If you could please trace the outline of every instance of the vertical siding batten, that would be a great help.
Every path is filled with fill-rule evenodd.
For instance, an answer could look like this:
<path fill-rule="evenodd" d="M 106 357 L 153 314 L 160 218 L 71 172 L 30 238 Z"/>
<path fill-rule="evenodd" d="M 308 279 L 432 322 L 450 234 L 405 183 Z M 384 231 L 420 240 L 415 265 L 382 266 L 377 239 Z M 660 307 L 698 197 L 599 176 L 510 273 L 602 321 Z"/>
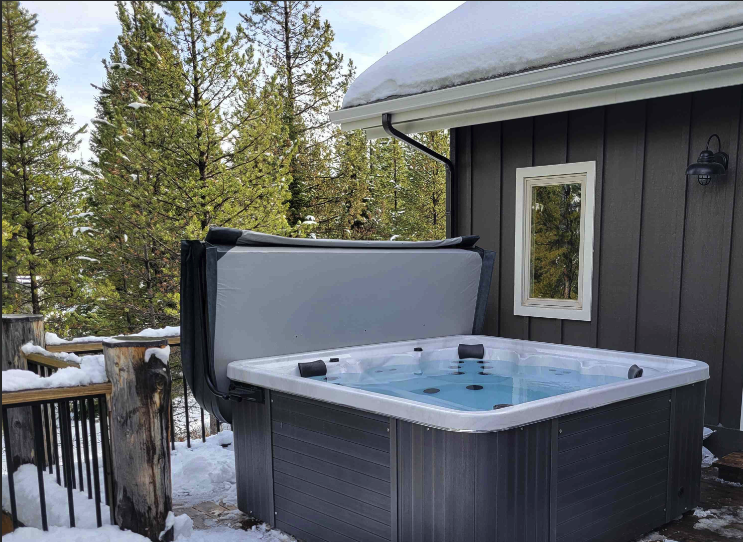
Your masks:
<path fill-rule="evenodd" d="M 737 136 L 737 148 L 730 147 L 730 168 L 725 182 L 735 183 L 734 204 L 730 256 L 730 263 L 727 294 L 728 298 L 724 347 L 724 358 L 720 411 L 720 422 L 727 427 L 743 429 L 743 421 L 741 417 L 741 396 L 743 389 L 743 320 L 743 281 L 739 278 L 743 276 L 743 136 L 743 87 L 740 89 L 739 110 Z M 737 151 L 737 159 L 733 159 L 733 150 Z"/>
<path fill-rule="evenodd" d="M 449 238 L 457 236 L 456 228 L 457 229 L 454 219 L 457 215 L 458 209 L 454 208 L 460 206 L 454 193 L 452 185 L 452 179 L 447 177 L 445 193 L 446 201 L 446 236 Z M 457 151 L 458 145 L 458 136 L 460 129 L 451 129 L 449 132 L 450 141 L 449 150 L 449 155 L 457 174 L 458 179 L 463 165 L 458 159 Z"/>
<path fill-rule="evenodd" d="M 568 146 L 567 138 L 568 122 L 568 113 L 558 113 L 534 118 L 533 149 L 532 166 L 539 166 L 565 163 Z M 528 338 L 536 341 L 554 343 L 562 343 L 562 333 L 561 320 L 552 318 L 530 318 L 530 333 Z"/>
<path fill-rule="evenodd" d="M 601 247 L 602 251 L 598 272 L 602 278 L 600 288 L 598 347 L 617 350 L 634 351 L 638 257 L 640 208 L 645 122 L 644 118 L 645 102 L 632 102 L 608 107 L 605 149 L 606 157 L 603 187 Z"/>
<path fill-rule="evenodd" d="M 708 424 L 718 424 L 719 418 L 723 355 L 723 328 L 727 302 L 723 297 L 727 292 L 732 211 L 731 206 L 735 185 L 728 179 L 714 182 L 701 187 L 693 177 L 687 181 L 688 195 L 681 294 L 679 333 L 679 356 L 702 360 L 711 366 L 706 406 L 706 419 Z M 730 114 L 738 110 L 739 90 L 736 86 L 695 93 L 691 131 L 691 153 L 688 160 L 695 161 L 711 133 L 719 133 L 723 147 L 730 150 L 731 134 L 739 121 Z"/>
<path fill-rule="evenodd" d="M 472 126 L 472 206 L 472 233 L 481 236 L 477 246 L 496 252 L 496 257 L 489 298 L 484 332 L 489 335 L 498 335 L 499 302 L 501 246 L 500 215 L 501 199 L 501 185 L 500 168 L 501 158 L 500 123 Z"/>
<path fill-rule="evenodd" d="M 472 215 L 473 211 L 472 188 L 472 127 L 465 127 L 458 129 L 456 150 L 457 154 L 457 161 L 462 164 L 462 168 L 458 170 L 458 186 L 459 190 L 458 199 L 460 207 L 458 214 L 458 231 L 457 235 L 470 235 L 472 232 Z"/>
<path fill-rule="evenodd" d="M 595 238 L 593 256 L 593 279 L 594 285 L 592 293 L 592 321 L 595 321 L 597 294 L 595 287 L 598 277 L 598 265 L 597 258 L 600 248 L 598 240 L 600 235 L 600 190 L 602 174 L 603 122 L 604 108 L 590 108 L 569 112 L 568 118 L 567 153 L 564 159 L 566 163 L 592 161 L 596 162 L 594 229 Z M 591 346 L 592 322 L 573 320 L 562 320 L 562 343 L 581 346 Z"/>
<path fill-rule="evenodd" d="M 603 212 L 605 167 L 606 161 L 606 141 L 607 107 L 601 107 L 601 134 L 599 148 L 597 152 L 598 163 L 597 163 L 596 194 L 596 206 L 594 218 L 594 250 L 593 285 L 591 320 L 590 347 L 598 347 L 600 315 L 599 309 L 600 303 L 600 292 L 601 278 L 600 271 L 602 250 L 600 241 L 603 237 Z"/>
<path fill-rule="evenodd" d="M 647 121 L 648 101 L 643 101 L 642 123 L 642 141 L 638 148 L 638 153 L 636 159 L 636 177 L 639 177 L 639 190 L 640 188 L 638 219 L 637 236 L 637 246 L 635 253 L 634 281 L 632 285 L 633 288 L 629 298 L 634 298 L 634 303 L 632 306 L 632 315 L 631 319 L 633 324 L 632 333 L 633 342 L 632 347 L 632 351 L 637 351 L 637 312 L 639 299 L 640 270 L 642 251 L 642 225 L 644 204 L 645 168 L 645 160 L 647 148 Z"/>
<path fill-rule="evenodd" d="M 664 99 L 650 100 L 648 106 L 641 234 L 641 244 L 636 335 L 636 351 L 675 357 L 678 331 L 679 297 L 683 248 L 684 214 L 686 197 L 686 183 L 685 172 L 687 165 L 691 96 L 687 94 Z"/>
<path fill-rule="evenodd" d="M 502 185 L 501 228 L 503 241 L 501 245 L 501 277 L 500 316 L 499 320 L 501 336 L 520 339 L 526 339 L 525 329 L 529 326 L 525 317 L 514 315 L 513 306 L 514 294 L 515 222 L 515 207 L 516 169 L 520 167 L 528 167 L 532 165 L 532 119 L 518 119 L 502 122 Z"/>

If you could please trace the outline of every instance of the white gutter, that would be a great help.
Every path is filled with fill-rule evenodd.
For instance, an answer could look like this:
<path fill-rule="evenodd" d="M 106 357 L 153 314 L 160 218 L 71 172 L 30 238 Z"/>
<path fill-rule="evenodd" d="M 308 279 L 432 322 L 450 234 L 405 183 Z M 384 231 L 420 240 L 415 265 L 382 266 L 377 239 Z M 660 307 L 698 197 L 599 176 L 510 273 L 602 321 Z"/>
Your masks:
<path fill-rule="evenodd" d="M 395 127 L 405 133 L 457 127 L 584 108 L 734 85 L 743 83 L 743 27 L 720 31 L 540 69 L 486 81 L 330 112 L 330 119 L 344 130 L 365 129 L 369 138 L 386 137 L 381 120 L 383 113 L 394 113 Z"/>

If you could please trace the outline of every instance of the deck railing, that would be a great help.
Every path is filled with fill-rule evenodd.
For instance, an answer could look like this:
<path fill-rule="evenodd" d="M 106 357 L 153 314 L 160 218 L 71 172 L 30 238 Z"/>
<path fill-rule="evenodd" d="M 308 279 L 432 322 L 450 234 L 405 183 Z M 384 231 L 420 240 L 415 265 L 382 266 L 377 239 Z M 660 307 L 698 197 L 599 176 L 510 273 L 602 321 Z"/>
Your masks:
<path fill-rule="evenodd" d="M 102 341 L 90 342 L 78 342 L 70 341 L 62 344 L 47 345 L 45 349 L 51 353 L 93 354 L 103 352 Z M 183 414 L 187 447 L 191 448 L 191 430 L 187 382 L 182 374 L 176 378 L 176 372 L 171 370 L 174 376 L 173 385 L 174 390 L 180 385 L 183 391 Z M 62 361 L 56 358 L 36 353 L 26 355 L 26 359 L 41 366 L 46 367 L 47 371 L 68 366 L 76 366 L 75 364 Z M 176 434 L 175 411 L 171 402 L 171 449 L 175 451 Z M 205 420 L 205 411 L 199 406 L 200 424 L 200 434 L 202 442 L 206 441 L 207 434 Z M 169 346 L 180 347 L 180 337 L 172 336 L 162 338 L 167 340 Z M 221 431 L 221 423 L 216 419 L 216 432 Z M 33 370 L 30 364 L 29 369 Z"/>
<path fill-rule="evenodd" d="M 114 524 L 114 511 L 111 505 L 113 485 L 107 397 L 111 392 L 112 387 L 110 383 L 60 388 L 35 389 L 2 393 L 2 421 L 12 521 L 15 530 L 19 525 L 13 473 L 18 469 L 13 456 L 13 442 L 8 414 L 11 409 L 30 407 L 31 411 L 34 455 L 38 476 L 38 489 L 41 520 L 43 530 L 48 530 L 47 509 L 45 494 L 44 472 L 48 470 L 49 474 L 56 475 L 56 483 L 66 488 L 70 523 L 71 528 L 76 524 L 73 491 L 87 492 L 88 499 L 94 500 L 97 526 L 102 526 L 100 466 L 103 471 L 103 500 L 110 510 L 110 522 Z M 97 425 L 100 429 L 101 455 L 102 464 L 99 465 Z"/>
<path fill-rule="evenodd" d="M 3 369 L 27 369 L 41 377 L 49 377 L 60 370 L 79 366 L 74 357 L 57 355 L 62 352 L 87 355 L 102 352 L 106 359 L 106 372 L 111 382 L 83 386 L 30 389 L 2 392 L 2 419 L 10 510 L 14 529 L 20 525 L 17 494 L 18 470 L 23 464 L 33 464 L 38 474 L 38 512 L 33 521 L 48 531 L 51 517 L 48 513 L 49 483 L 66 488 L 70 527 L 76 526 L 75 504 L 85 509 L 83 515 L 92 518 L 92 506 L 79 499 L 80 491 L 94 502 L 97 526 L 109 522 L 144 535 L 153 540 L 172 540 L 172 530 L 160 535 L 166 525 L 167 505 L 170 501 L 170 461 L 168 449 L 175 450 L 175 420 L 170 366 L 174 366 L 183 383 L 183 406 L 186 425 L 186 446 L 191 447 L 191 433 L 187 385 L 176 362 L 168 361 L 165 368 L 152 361 L 161 356 L 149 353 L 152 347 L 180 346 L 180 337 L 154 339 L 124 337 L 108 342 L 69 342 L 58 345 L 45 345 L 42 319 L 36 315 L 3 315 Z M 144 488 L 137 481 L 142 463 L 164 466 L 155 472 L 153 482 Z M 151 384 L 149 391 L 143 392 L 137 384 L 137 395 L 130 402 L 134 371 Z M 137 492 L 136 505 L 117 507 L 116 503 L 131 496 Z M 112 454 L 112 434 L 127 435 Z M 203 408 L 200 417 L 202 441 L 207 438 Z M 25 467 L 24 477 L 32 476 L 33 468 Z M 24 507 L 32 506 L 26 494 L 22 500 Z M 20 517 L 37 513 L 23 508 Z M 169 412 L 158 408 L 163 404 L 170 404 Z M 26 491 L 30 480 L 22 477 Z M 41 348 L 26 348 L 29 342 Z M 155 428 L 150 435 L 145 428 Z M 108 505 L 108 514 L 102 507 Z"/>

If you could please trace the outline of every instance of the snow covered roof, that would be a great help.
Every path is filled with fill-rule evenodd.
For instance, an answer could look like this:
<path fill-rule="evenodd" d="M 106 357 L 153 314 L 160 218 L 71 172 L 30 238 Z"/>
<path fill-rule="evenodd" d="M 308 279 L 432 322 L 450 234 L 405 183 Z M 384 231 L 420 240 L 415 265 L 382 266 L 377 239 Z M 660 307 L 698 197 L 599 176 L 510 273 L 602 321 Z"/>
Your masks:
<path fill-rule="evenodd" d="M 531 2 L 467 2 L 384 56 L 364 72 L 351 84 L 343 102 L 344 109 L 404 96 L 409 96 L 495 78 L 585 58 L 743 25 L 743 3 L 738 1 L 701 2 L 697 1 L 667 2 L 583 2 L 577 1 Z"/>
<path fill-rule="evenodd" d="M 363 129 L 369 138 L 388 137 L 382 127 L 382 114 L 391 113 L 394 126 L 405 134 L 479 124 L 743 84 L 743 2 L 721 1 L 713 2 L 467 2 L 379 60 L 354 80 L 345 97 L 342 109 L 330 113 L 330 119 L 345 131 Z"/>

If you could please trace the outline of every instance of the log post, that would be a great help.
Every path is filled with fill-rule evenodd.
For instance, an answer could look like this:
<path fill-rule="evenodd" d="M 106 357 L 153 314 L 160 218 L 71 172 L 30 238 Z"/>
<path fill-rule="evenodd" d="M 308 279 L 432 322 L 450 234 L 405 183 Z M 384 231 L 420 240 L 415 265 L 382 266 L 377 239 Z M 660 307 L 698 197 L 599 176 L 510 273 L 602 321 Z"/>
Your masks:
<path fill-rule="evenodd" d="M 169 366 L 153 353 L 159 348 L 169 352 L 167 340 L 130 336 L 104 341 L 103 348 L 107 375 L 112 384 L 112 392 L 110 401 L 112 450 L 115 484 L 113 499 L 115 519 L 120 528 L 130 530 L 154 541 L 158 541 L 172 507 L 171 468 L 169 447 L 171 378 Z M 172 540 L 172 528 L 161 540 Z"/>
<path fill-rule="evenodd" d="M 2 314 L 2 371 L 13 369 L 28 369 L 26 359 L 20 348 L 25 344 L 29 342 L 45 348 L 45 339 L 43 315 L 37 314 Z M 22 464 L 36 463 L 31 407 L 8 408 L 8 418 L 10 429 L 11 449 L 13 454 L 12 463 L 13 472 Z"/>

